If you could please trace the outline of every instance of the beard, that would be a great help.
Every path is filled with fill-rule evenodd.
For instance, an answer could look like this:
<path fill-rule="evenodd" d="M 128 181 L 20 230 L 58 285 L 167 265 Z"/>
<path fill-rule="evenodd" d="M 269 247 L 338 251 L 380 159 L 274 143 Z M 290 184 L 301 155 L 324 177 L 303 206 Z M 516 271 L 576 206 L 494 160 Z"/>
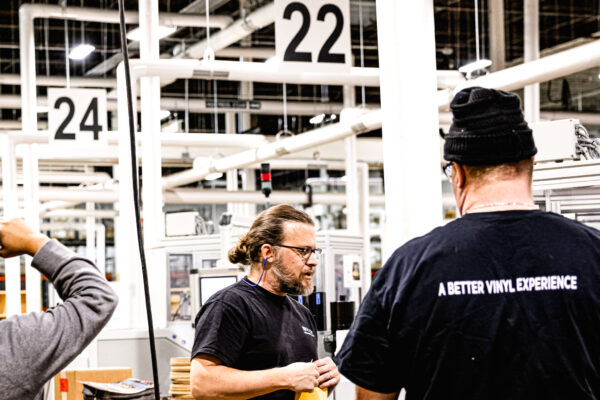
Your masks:
<path fill-rule="evenodd" d="M 271 267 L 272 272 L 276 279 L 278 286 L 278 290 L 290 295 L 298 295 L 307 296 L 313 293 L 314 288 L 311 281 L 307 286 L 303 281 L 302 276 L 295 276 L 292 271 L 283 264 L 278 257 L 273 263 Z"/>

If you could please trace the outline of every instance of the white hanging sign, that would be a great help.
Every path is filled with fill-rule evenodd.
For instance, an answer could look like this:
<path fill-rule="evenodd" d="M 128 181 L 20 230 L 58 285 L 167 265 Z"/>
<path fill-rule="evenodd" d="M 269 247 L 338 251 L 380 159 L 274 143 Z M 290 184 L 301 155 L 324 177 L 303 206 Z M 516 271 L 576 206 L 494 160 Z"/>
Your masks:
<path fill-rule="evenodd" d="M 48 123 L 51 142 L 58 142 L 65 143 L 65 141 L 86 144 L 106 141 L 107 120 L 106 91 L 102 89 L 84 89 L 48 88 Z"/>
<path fill-rule="evenodd" d="M 350 29 L 350 13 L 349 0 L 275 0 L 275 29 L 276 57 L 281 63 L 281 68 L 290 71 L 307 71 L 314 72 L 323 71 L 346 72 L 350 70 L 352 63 Z"/>

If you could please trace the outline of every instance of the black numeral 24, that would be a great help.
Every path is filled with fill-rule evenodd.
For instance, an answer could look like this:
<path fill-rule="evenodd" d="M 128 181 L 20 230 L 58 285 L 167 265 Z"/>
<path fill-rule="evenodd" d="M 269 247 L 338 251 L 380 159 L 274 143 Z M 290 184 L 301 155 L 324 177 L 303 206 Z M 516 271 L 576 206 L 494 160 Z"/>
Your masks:
<path fill-rule="evenodd" d="M 295 51 L 308 32 L 310 25 L 310 14 L 308 8 L 303 4 L 299 2 L 292 2 L 285 8 L 283 18 L 286 19 L 291 19 L 291 15 L 296 11 L 301 13 L 303 20 L 301 27 L 292 40 L 284 53 L 284 61 L 308 62 L 312 62 L 312 56 L 310 52 L 301 52 Z M 336 6 L 332 4 L 325 4 L 318 10 L 317 21 L 325 21 L 325 16 L 329 13 L 333 13 L 336 18 L 336 25 L 333 31 L 329 37 L 325 42 L 319 53 L 317 62 L 332 63 L 345 63 L 345 54 L 335 53 L 330 53 L 331 49 L 341 34 L 344 20 L 341 10 Z"/>
<path fill-rule="evenodd" d="M 80 131 L 92 131 L 94 140 L 98 140 L 99 132 L 102 131 L 102 126 L 98 124 L 98 100 L 95 96 L 91 101 L 80 123 L 79 127 Z M 54 104 L 54 109 L 59 109 L 64 104 L 68 105 L 69 110 L 65 119 L 58 128 L 55 135 L 55 139 L 60 140 L 75 140 L 75 133 L 69 133 L 63 132 L 73 118 L 75 111 L 75 103 L 68 97 L 59 97 Z M 92 116 L 92 124 L 90 125 L 86 124 L 91 112 Z"/>

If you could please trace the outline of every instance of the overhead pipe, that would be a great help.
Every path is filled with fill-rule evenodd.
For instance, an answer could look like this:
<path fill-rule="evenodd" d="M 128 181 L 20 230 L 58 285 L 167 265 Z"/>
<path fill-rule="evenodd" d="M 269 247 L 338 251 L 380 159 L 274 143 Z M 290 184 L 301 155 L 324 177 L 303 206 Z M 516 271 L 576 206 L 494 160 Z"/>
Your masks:
<path fill-rule="evenodd" d="M 318 128 L 302 134 L 273 142 L 262 146 L 220 159 L 214 160 L 212 164 L 200 168 L 183 171 L 163 178 L 163 188 L 168 189 L 197 181 L 203 179 L 208 175 L 215 172 L 225 172 L 237 168 L 243 168 L 263 161 L 275 159 L 283 156 L 336 141 L 351 136 L 377 129 L 381 127 L 381 116 L 379 110 L 365 112 L 358 118 L 349 118 L 342 122 Z"/>
<path fill-rule="evenodd" d="M 237 20 L 224 29 L 210 36 L 210 45 L 214 52 L 230 46 L 243 38 L 264 27 L 273 23 L 275 19 L 275 10 L 274 1 Z M 175 55 L 175 58 L 186 58 L 186 57 L 198 59 L 203 57 L 208 44 L 207 39 L 186 48 L 185 51 Z"/>
<path fill-rule="evenodd" d="M 483 76 L 466 82 L 456 87 L 454 94 L 466 87 L 479 86 L 510 91 L 522 88 L 530 84 L 547 81 L 595 67 L 600 66 L 600 39 L 589 43 L 541 58 Z M 448 96 L 445 102 L 440 102 L 439 107 L 447 109 L 452 97 Z"/>
<path fill-rule="evenodd" d="M 57 209 L 40 214 L 41 216 L 49 218 L 54 217 L 67 217 L 84 218 L 89 217 L 105 219 L 111 219 L 117 217 L 119 214 L 117 210 L 96 210 L 74 209 Z"/>
<path fill-rule="evenodd" d="M 116 79 L 112 78 L 80 77 L 70 77 L 69 82 L 72 87 L 104 88 L 116 88 Z M 36 86 L 58 87 L 62 87 L 66 86 L 66 77 L 60 76 L 38 76 L 36 80 Z M 21 85 L 21 76 L 17 74 L 0 74 L 0 84 L 7 85 Z"/>
<path fill-rule="evenodd" d="M 323 113 L 328 114 L 337 114 L 341 111 L 343 107 L 342 103 L 317 103 L 293 101 L 288 101 L 286 107 L 289 115 L 313 116 Z M 207 105 L 207 100 L 201 99 L 191 99 L 187 100 L 177 97 L 162 97 L 160 100 L 161 110 L 178 111 L 187 109 L 191 112 L 196 113 L 213 113 L 214 107 Z M 247 101 L 232 100 L 232 103 L 244 104 L 236 109 L 235 104 L 228 110 L 238 113 L 260 114 L 265 115 L 279 115 L 283 113 L 283 102 L 279 101 L 255 101 L 251 104 Z M 2 95 L 0 98 L 0 109 L 21 109 L 22 105 L 20 95 Z M 19 129 L 22 125 L 20 121 L 6 121 L 0 121 L 0 129 Z M 47 97 L 38 97 L 37 102 L 38 112 L 48 107 Z M 113 112 L 117 111 L 117 99 L 107 99 L 107 111 Z M 47 126 L 47 124 L 38 123 L 38 129 L 42 129 L 42 125 Z M 142 110 L 140 104 L 138 104 L 138 111 Z M 379 107 L 374 105 L 368 105 L 374 107 Z"/>
<path fill-rule="evenodd" d="M 211 189 L 203 190 L 183 188 L 165 191 L 164 198 L 166 204 L 214 204 L 241 203 L 264 204 L 264 195 L 259 191 L 237 191 L 233 192 L 221 189 Z M 98 203 L 114 203 L 118 201 L 118 189 L 116 184 L 114 188 L 97 190 L 85 188 L 40 188 L 40 200 L 49 202 L 70 201 L 73 205 L 90 201 Z M 297 204 L 305 203 L 307 194 L 301 191 L 273 191 L 270 196 L 271 204 L 282 204 L 286 203 Z M 320 204 L 337 205 L 346 205 L 345 193 L 313 193 L 313 201 Z M 384 195 L 370 195 L 370 204 L 377 206 L 384 206 Z M 42 214 L 48 216 L 60 209 L 42 210 Z M 19 199 L 23 200 L 23 192 L 20 188 L 17 192 Z M 0 191 L 0 198 L 3 198 L 4 191 Z M 94 210 L 98 211 L 115 211 L 113 210 Z M 86 210 L 79 210 L 83 212 L 90 212 Z"/>
<path fill-rule="evenodd" d="M 107 23 L 119 23 L 119 15 L 117 10 L 111 10 L 80 7 L 61 7 L 57 5 L 37 4 L 26 3 L 19 7 L 19 30 L 20 52 L 22 108 L 23 131 L 30 132 L 35 130 L 37 118 L 36 111 L 36 69 L 34 23 L 35 18 L 46 18 Z M 158 17 L 162 24 L 197 27 L 202 26 L 207 26 L 206 20 L 203 16 L 189 15 L 174 13 L 163 13 Z M 232 23 L 233 19 L 227 16 L 210 16 L 210 26 L 221 29 Z M 138 13 L 126 11 L 126 20 L 132 23 L 138 23 Z"/>
<path fill-rule="evenodd" d="M 193 77 L 203 79 L 213 79 L 235 81 L 243 81 L 300 84 L 315 84 L 365 86 L 379 86 L 379 68 L 359 67 L 351 67 L 349 72 L 345 73 L 320 71 L 321 72 L 303 71 L 292 71 L 282 70 L 277 63 L 243 62 L 216 60 L 199 61 L 193 72 Z M 453 88 L 466 80 L 460 72 L 451 70 L 436 70 L 438 88 Z"/>

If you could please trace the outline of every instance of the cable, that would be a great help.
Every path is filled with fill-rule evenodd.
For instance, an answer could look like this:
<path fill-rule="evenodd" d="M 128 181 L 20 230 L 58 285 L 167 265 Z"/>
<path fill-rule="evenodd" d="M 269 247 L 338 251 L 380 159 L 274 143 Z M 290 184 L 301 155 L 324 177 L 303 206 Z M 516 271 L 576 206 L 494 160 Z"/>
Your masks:
<path fill-rule="evenodd" d="M 160 400 L 160 394 L 155 342 L 149 290 L 148 278 L 141 225 L 139 193 L 139 187 L 136 148 L 135 126 L 134 122 L 133 105 L 128 53 L 127 49 L 126 28 L 124 10 L 124 0 L 118 0 L 119 13 L 120 19 L 120 32 L 121 46 L 125 71 L 128 113 L 131 153 L 132 185 L 136 223 L 138 244 L 141 262 L 147 317 L 154 386 L 155 400 Z"/>
<path fill-rule="evenodd" d="M 257 283 L 256 284 L 252 284 L 250 283 L 244 279 L 243 280 L 246 284 L 252 287 L 254 287 L 258 286 L 262 279 L 265 271 L 266 262 L 267 262 L 269 258 L 267 257 L 266 257 L 263 263 L 262 271 L 259 279 Z"/>

